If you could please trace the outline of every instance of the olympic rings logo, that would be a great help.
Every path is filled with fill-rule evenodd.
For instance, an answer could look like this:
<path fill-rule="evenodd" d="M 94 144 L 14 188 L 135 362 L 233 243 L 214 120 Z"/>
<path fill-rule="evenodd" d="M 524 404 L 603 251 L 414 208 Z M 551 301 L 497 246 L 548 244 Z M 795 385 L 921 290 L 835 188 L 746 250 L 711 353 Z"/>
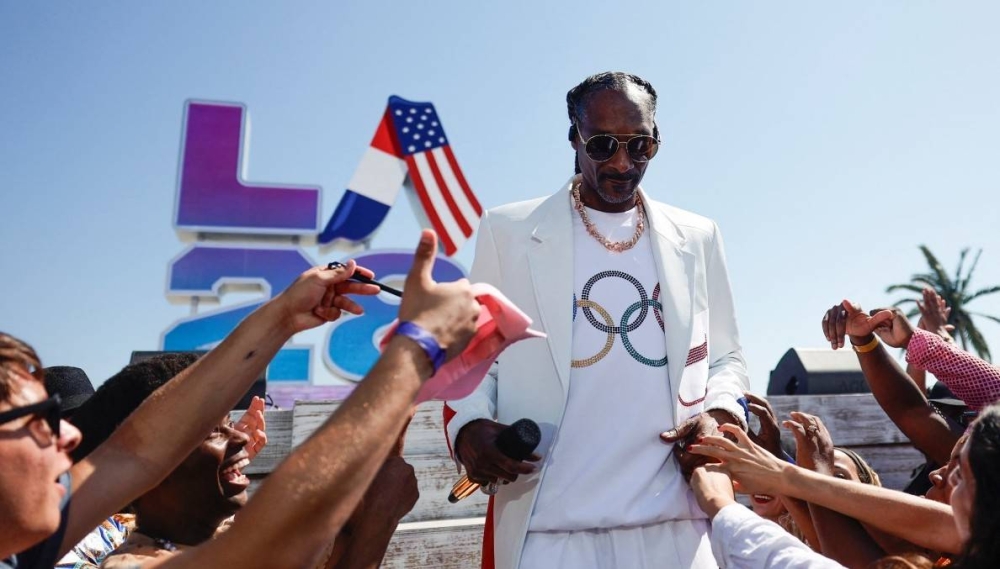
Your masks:
<path fill-rule="evenodd" d="M 624 348 L 637 361 L 650 367 L 664 367 L 667 363 L 667 356 L 656 359 L 647 357 L 639 352 L 631 342 L 629 335 L 641 326 L 647 318 L 650 307 L 662 333 L 665 329 L 662 314 L 662 306 L 659 300 L 660 292 L 660 284 L 655 285 L 651 299 L 637 278 L 622 271 L 611 270 L 598 273 L 589 279 L 584 286 L 579 300 L 574 296 L 573 319 L 575 323 L 579 308 L 588 321 L 596 329 L 607 334 L 604 346 L 595 354 L 587 358 L 571 361 L 571 367 L 576 368 L 588 367 L 603 359 L 612 349 L 616 336 L 620 334 Z M 634 286 L 639 296 L 639 301 L 632 304 L 625 310 L 619 322 L 615 321 L 605 308 L 590 299 L 591 290 L 596 283 L 604 278 L 621 278 Z M 600 321 L 595 315 L 600 316 Z"/>

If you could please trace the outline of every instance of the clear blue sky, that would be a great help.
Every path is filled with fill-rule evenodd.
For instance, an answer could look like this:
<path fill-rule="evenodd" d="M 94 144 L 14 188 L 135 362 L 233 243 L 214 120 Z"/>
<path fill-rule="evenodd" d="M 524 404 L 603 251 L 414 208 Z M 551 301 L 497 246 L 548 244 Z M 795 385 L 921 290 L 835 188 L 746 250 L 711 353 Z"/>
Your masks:
<path fill-rule="evenodd" d="M 846 295 L 869 307 L 890 301 L 883 288 L 926 268 L 916 246 L 925 242 L 952 268 L 962 247 L 985 248 L 974 284 L 1000 284 L 1000 172 L 1000 77 L 998 70 L 1000 4 L 990 1 L 698 2 L 654 1 L 613 2 L 101 2 L 0 2 L 0 199 L 4 270 L 0 292 L 0 328 L 34 343 L 47 364 L 80 365 L 98 383 L 125 364 L 131 349 L 156 349 L 163 329 L 189 313 L 187 305 L 170 303 L 164 293 L 167 263 L 185 247 L 172 224 L 183 103 L 190 98 L 244 102 L 252 115 L 249 180 L 322 185 L 324 220 L 336 204 L 366 147 L 390 93 L 435 103 L 468 180 L 486 207 L 552 193 L 571 174 L 564 92 L 591 72 L 625 69 L 648 78 L 660 93 L 659 124 L 665 140 L 643 183 L 654 197 L 717 219 L 724 232 L 746 354 L 756 390 L 765 390 L 770 369 L 790 346 L 822 347 L 819 323 L 823 310 Z M 402 196 L 373 246 L 410 247 L 419 229 Z M 980 327 L 1000 354 L 1000 326 L 983 320 Z M 999 294 L 972 305 L 985 313 L 1000 314 Z M 457 257 L 467 267 L 471 262 L 471 243 Z"/>

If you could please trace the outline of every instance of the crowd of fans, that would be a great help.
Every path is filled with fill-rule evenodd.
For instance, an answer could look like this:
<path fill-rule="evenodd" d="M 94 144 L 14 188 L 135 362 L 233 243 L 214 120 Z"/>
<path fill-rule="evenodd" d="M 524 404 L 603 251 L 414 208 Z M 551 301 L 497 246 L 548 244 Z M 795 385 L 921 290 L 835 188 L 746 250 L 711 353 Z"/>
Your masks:
<path fill-rule="evenodd" d="M 391 339 L 377 363 L 339 409 L 312 436 L 289 455 L 248 498 L 249 479 L 242 473 L 267 442 L 264 405 L 258 397 L 235 424 L 228 413 L 279 349 L 295 333 L 362 310 L 349 296 L 378 294 L 378 286 L 349 280 L 354 272 L 374 276 L 352 262 L 340 268 L 314 268 L 240 324 L 224 342 L 203 357 L 172 353 L 128 366 L 94 390 L 81 369 L 44 368 L 31 346 L 0 332 L 0 568 L 67 567 L 378 567 L 398 522 L 417 502 L 414 469 L 402 459 L 402 444 L 417 392 L 435 369 L 421 346 L 407 338 Z M 933 290 L 925 290 L 917 328 L 894 308 L 867 313 L 849 301 L 831 307 L 822 318 L 822 331 L 834 350 L 852 344 L 874 397 L 890 419 L 928 460 L 905 492 L 883 488 L 878 474 L 856 451 L 836 446 L 820 417 L 795 411 L 782 422 L 765 399 L 747 392 L 747 407 L 760 426 L 747 432 L 725 424 L 717 435 L 686 442 L 684 451 L 705 458 L 686 474 L 699 505 L 712 519 L 712 548 L 721 567 L 1000 567 L 1000 369 L 960 349 L 951 339 L 947 307 Z M 434 335 L 449 360 L 461 352 L 474 333 L 479 309 L 467 282 L 435 283 L 430 275 L 437 243 L 432 232 L 423 233 L 399 310 L 400 321 L 412 322 Z M 906 349 L 906 371 L 885 346 Z M 929 396 L 925 386 L 925 370 L 940 380 Z M 750 509 L 736 502 L 736 492 L 749 495 Z"/>

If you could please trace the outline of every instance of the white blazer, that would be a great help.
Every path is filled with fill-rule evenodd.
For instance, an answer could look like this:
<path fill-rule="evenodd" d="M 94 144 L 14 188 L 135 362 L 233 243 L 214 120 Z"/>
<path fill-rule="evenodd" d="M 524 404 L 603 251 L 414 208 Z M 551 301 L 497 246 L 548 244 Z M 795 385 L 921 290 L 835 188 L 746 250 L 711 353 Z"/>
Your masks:
<path fill-rule="evenodd" d="M 463 400 L 448 402 L 445 409 L 449 448 L 454 449 L 455 438 L 462 426 L 475 419 L 488 418 L 507 424 L 526 416 L 540 425 L 543 437 L 537 452 L 544 457 L 557 437 L 567 398 L 571 366 L 571 342 L 574 254 L 570 189 L 572 179 L 559 192 L 549 197 L 501 206 L 485 213 L 481 221 L 470 280 L 493 284 L 534 320 L 534 327 L 547 333 L 547 339 L 527 339 L 508 348 L 475 392 Z M 707 409 L 724 409 L 737 417 L 744 418 L 744 410 L 738 401 L 750 387 L 739 342 L 734 308 L 720 232 L 712 220 L 651 200 L 640 187 L 661 286 L 671 393 L 678 394 L 673 415 L 678 423 Z M 520 477 L 514 484 L 502 485 L 492 504 L 485 532 L 493 534 L 494 552 L 484 551 L 483 567 L 517 568 L 537 491 L 547 469 L 544 463 L 534 475 Z"/>

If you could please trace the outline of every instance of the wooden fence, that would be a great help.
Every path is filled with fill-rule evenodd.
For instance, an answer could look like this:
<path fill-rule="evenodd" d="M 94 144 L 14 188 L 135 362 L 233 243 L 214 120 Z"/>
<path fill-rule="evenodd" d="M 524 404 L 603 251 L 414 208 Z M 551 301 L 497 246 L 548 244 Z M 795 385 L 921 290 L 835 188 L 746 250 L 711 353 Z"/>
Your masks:
<path fill-rule="evenodd" d="M 487 504 L 486 496 L 479 492 L 455 505 L 447 502 L 447 496 L 458 475 L 454 463 L 450 460 L 443 432 L 441 402 L 430 402 L 420 406 L 408 429 L 404 457 L 414 467 L 421 495 L 414 508 L 401 522 L 388 549 L 383 567 L 396 568 L 474 568 L 479 566 L 482 528 Z M 900 489 L 907 483 L 914 468 L 923 462 L 923 457 L 888 419 L 869 393 L 844 395 L 796 396 L 773 397 L 769 399 L 779 419 L 786 418 L 790 411 L 798 410 L 819 416 L 826 423 L 836 445 L 855 449 L 878 471 L 885 487 Z M 339 406 L 337 401 L 298 402 L 292 410 L 266 411 L 269 444 L 244 471 L 253 481 L 251 492 L 292 449 L 306 439 Z"/>

